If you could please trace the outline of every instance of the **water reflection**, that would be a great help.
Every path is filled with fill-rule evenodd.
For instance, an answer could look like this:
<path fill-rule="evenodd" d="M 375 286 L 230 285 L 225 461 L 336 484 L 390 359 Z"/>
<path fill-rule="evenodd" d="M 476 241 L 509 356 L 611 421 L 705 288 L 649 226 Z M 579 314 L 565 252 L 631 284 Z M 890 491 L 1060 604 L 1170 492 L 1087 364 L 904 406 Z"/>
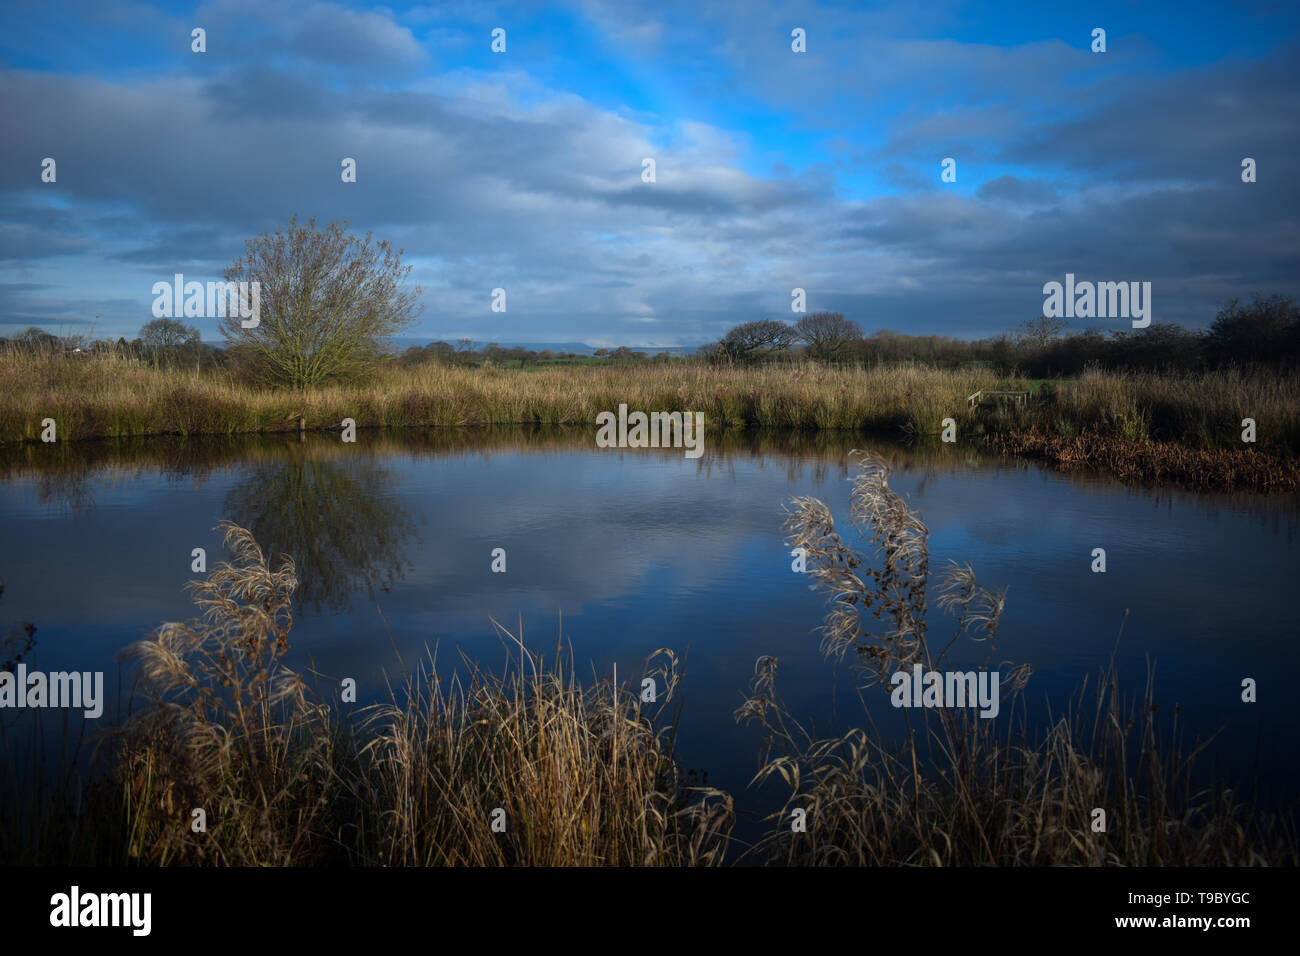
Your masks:
<path fill-rule="evenodd" d="M 299 582 L 294 609 L 350 611 L 352 594 L 364 591 L 373 600 L 376 589 L 387 592 L 409 569 L 408 543 L 415 534 L 412 518 L 391 494 L 391 478 L 375 457 L 351 455 L 333 446 L 290 444 L 279 455 L 264 456 L 249 465 L 246 478 L 224 498 L 224 513 L 229 519 L 251 531 L 267 556 L 286 554 L 295 560 Z"/>
<path fill-rule="evenodd" d="M 635 666 L 659 646 L 688 653 L 686 692 L 690 717 L 681 740 L 729 791 L 743 792 L 753 772 L 757 743 L 737 730 L 732 713 L 760 655 L 778 655 L 788 698 L 817 728 L 835 728 L 837 692 L 852 693 L 851 675 L 832 679 L 816 648 L 826 600 L 792 572 L 781 530 L 782 508 L 796 494 L 824 500 L 845 529 L 852 448 L 876 449 L 893 462 L 892 486 L 919 508 L 931 530 L 932 564 L 972 560 L 983 584 L 1011 587 L 997 651 L 1004 658 L 1034 664 L 1033 700 L 1057 713 L 1077 684 L 1115 652 L 1118 625 L 1127 621 L 1117 657 L 1120 672 L 1141 683 L 1148 659 L 1160 662 L 1160 690 L 1194 735 L 1231 725 L 1215 752 L 1274 768 L 1288 765 L 1300 719 L 1279 694 L 1243 709 L 1240 678 L 1300 669 L 1289 590 L 1295 570 L 1296 497 L 1152 489 L 988 455 L 977 447 L 922 442 L 910 447 L 868 436 L 828 432 L 709 432 L 704 458 L 687 461 L 681 449 L 597 450 L 592 429 L 501 428 L 363 431 L 347 446 L 334 434 L 6 446 L 0 452 L 0 575 L 7 582 L 0 622 L 36 621 L 42 668 L 113 671 L 117 653 L 162 621 L 188 618 L 191 548 L 207 547 L 210 567 L 220 550 L 213 528 L 224 517 L 249 527 L 267 552 L 293 555 L 302 580 L 293 643 L 300 670 L 356 677 L 365 694 L 381 694 L 386 677 L 433 645 L 492 667 L 502 652 L 489 618 L 523 628 L 525 638 L 550 646 L 557 633 L 572 645 L 585 673 Z M 509 551 L 509 573 L 492 574 L 488 554 L 499 545 Z M 1106 547 L 1111 571 L 1090 574 L 1091 550 Z"/>
<path fill-rule="evenodd" d="M 0 446 L 0 480 L 31 479 L 39 502 L 65 514 L 94 510 L 96 486 L 158 478 L 199 488 L 215 474 L 236 472 L 251 460 L 266 465 L 322 461 L 336 463 L 364 459 L 478 458 L 489 463 L 497 454 L 552 455 L 593 449 L 593 430 L 573 427 L 521 426 L 513 427 L 361 430 L 356 444 L 344 446 L 334 434 L 173 437 Z M 1251 515 L 1275 525 L 1279 518 L 1300 517 L 1300 495 L 1248 491 L 1198 492 L 1141 483 L 1122 483 L 1104 474 L 1082 471 L 1057 471 L 1036 462 L 993 455 L 978 444 L 946 445 L 933 440 L 907 443 L 844 431 L 792 431 L 770 432 L 714 429 L 708 432 L 705 455 L 691 464 L 701 476 L 735 479 L 737 461 L 783 468 L 791 484 L 807 479 L 820 484 L 831 478 L 847 478 L 851 466 L 849 451 L 868 447 L 887 456 L 896 475 L 917 476 L 921 493 L 936 476 L 972 470 L 1048 476 L 1082 490 L 1142 494 L 1167 507 L 1178 501 L 1196 500 L 1200 507 Z M 321 491 L 335 487 L 335 478 L 285 475 L 276 479 L 290 502 L 297 481 L 319 481 Z M 680 449 L 638 449 L 603 453 L 664 460 L 681 459 Z M 353 481 L 371 491 L 384 489 L 383 470 L 369 476 L 353 475 Z M 342 495 L 357 495 L 361 488 L 337 486 Z M 261 513 L 255 502 L 246 501 L 249 513 Z M 301 512 L 306 500 L 293 504 Z"/>

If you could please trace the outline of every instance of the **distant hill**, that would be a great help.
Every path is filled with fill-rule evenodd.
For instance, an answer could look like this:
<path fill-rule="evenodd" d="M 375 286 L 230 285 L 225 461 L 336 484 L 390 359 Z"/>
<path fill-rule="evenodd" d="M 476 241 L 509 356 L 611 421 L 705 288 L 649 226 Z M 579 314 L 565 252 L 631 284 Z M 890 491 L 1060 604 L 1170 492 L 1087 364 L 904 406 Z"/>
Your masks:
<path fill-rule="evenodd" d="M 582 342 L 498 342 L 504 348 L 522 348 L 538 352 L 546 350 L 556 353 L 569 352 L 581 355 L 592 355 L 598 347 Z M 653 355 L 665 351 L 673 354 L 692 355 L 699 346 L 667 346 L 628 346 L 634 351 Z M 393 340 L 395 350 L 399 352 L 413 346 L 424 346 L 440 339 L 419 337 L 400 337 Z M 488 343 L 476 341 L 479 348 Z M 457 342 L 443 338 L 454 346 Z"/>
<path fill-rule="evenodd" d="M 548 350 L 554 353 L 574 353 L 580 355 L 592 355 L 598 347 L 582 342 L 498 342 L 504 348 L 523 348 L 537 352 Z M 671 355 L 693 355 L 700 346 L 694 345 L 683 346 L 665 345 L 663 346 L 628 346 L 632 351 L 653 355 L 666 351 Z M 399 353 L 413 346 L 425 346 L 440 339 L 419 337 L 398 337 L 393 339 L 393 351 Z M 202 344 L 216 348 L 224 348 L 224 341 L 206 341 Z M 476 345 L 480 348 L 488 343 L 476 340 Z M 455 346 L 457 342 L 447 339 L 441 339 Z"/>

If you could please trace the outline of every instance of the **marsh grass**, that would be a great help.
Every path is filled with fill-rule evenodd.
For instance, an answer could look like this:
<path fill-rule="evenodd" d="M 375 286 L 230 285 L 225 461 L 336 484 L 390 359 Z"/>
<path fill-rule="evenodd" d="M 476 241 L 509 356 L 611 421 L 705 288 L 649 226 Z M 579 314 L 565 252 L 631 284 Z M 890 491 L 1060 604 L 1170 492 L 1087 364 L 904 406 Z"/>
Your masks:
<path fill-rule="evenodd" d="M 1031 731 L 1019 693 L 1031 676 L 1023 665 L 1002 678 L 1004 720 L 979 718 L 973 710 L 940 708 L 906 712 L 906 732 L 900 742 L 878 729 L 870 714 L 882 679 L 917 662 L 929 670 L 945 669 L 962 643 L 985 644 L 988 664 L 1007 595 L 979 586 L 970 567 L 949 563 L 931 599 L 927 529 L 920 515 L 888 487 L 889 468 L 879 456 L 863 455 L 850 500 L 852 522 L 874 546 L 874 564 L 837 534 L 829 509 L 815 498 L 794 499 L 787 523 L 791 545 L 804 548 L 815 585 L 827 594 L 830 608 L 823 631 L 822 652 L 832 659 L 856 653 L 862 725 L 832 738 L 817 738 L 794 717 L 776 692 L 777 660 L 759 657 L 749 697 L 736 713 L 738 722 L 758 722 L 769 741 L 754 783 L 780 779 L 788 795 L 765 837 L 750 851 L 757 859 L 784 865 L 1297 865 L 1294 816 L 1264 811 L 1239 797 L 1221 781 L 1198 785 L 1192 770 L 1208 741 L 1185 748 L 1175 712 L 1171 727 L 1159 726 L 1152 674 L 1138 700 L 1124 701 L 1112 663 L 1089 688 L 1086 680 L 1066 713 L 1050 720 L 1045 730 Z M 955 619 L 951 635 L 936 645 L 927 635 L 943 614 Z M 792 831 L 794 809 L 806 811 L 807 833 Z M 1106 831 L 1092 831 L 1094 807 L 1106 810 Z"/>
<path fill-rule="evenodd" d="M 814 365 L 722 369 L 686 362 L 641 367 L 618 365 L 548 367 L 532 371 L 428 365 L 386 368 L 364 384 L 322 386 L 300 391 L 259 388 L 242 383 L 227 372 L 154 367 L 113 355 L 78 358 L 0 351 L 0 378 L 9 386 L 0 400 L 0 441 L 37 440 L 42 418 L 54 417 L 61 440 L 167 434 L 189 435 L 298 430 L 300 417 L 308 428 L 338 427 L 344 417 L 352 417 L 360 427 L 439 426 L 510 424 L 594 424 L 597 414 L 626 402 L 632 410 L 703 411 L 710 426 L 852 429 L 872 428 L 937 433 L 941 419 L 963 407 L 966 393 L 988 385 L 986 374 L 974 372 L 940 372 L 914 366 L 865 371 Z"/>
<path fill-rule="evenodd" d="M 1269 492 L 1300 490 L 1300 389 L 1293 374 L 1230 368 L 1208 373 L 1130 373 L 1118 376 L 1091 369 L 1074 381 L 1040 388 L 1041 401 L 1031 415 L 1005 416 L 996 411 L 989 423 L 987 444 L 997 452 L 1049 460 L 1061 468 L 1107 471 L 1123 479 L 1174 484 L 1201 489 L 1237 487 Z M 1243 420 L 1256 422 L 1256 442 L 1242 442 Z"/>
<path fill-rule="evenodd" d="M 574 677 L 571 648 L 544 660 L 501 625 L 496 626 L 514 661 L 501 675 L 488 673 L 467 661 L 464 675 L 440 676 L 434 654 L 390 687 L 387 701 L 348 712 L 334 681 L 321 693 L 285 665 L 293 619 L 294 565 L 287 557 L 273 570 L 249 531 L 225 522 L 225 542 L 232 558 L 190 585 L 199 617 L 165 624 L 128 650 L 145 702 L 105 744 L 107 765 L 78 793 L 43 785 L 35 767 L 6 780 L 5 792 L 29 793 L 46 804 L 4 807 L 7 824 L 38 822 L 39 830 L 6 824 L 3 847 L 10 862 L 85 862 L 160 865 L 715 865 L 721 862 L 734 815 L 728 794 L 687 782 L 674 753 L 680 662 L 670 649 L 653 653 L 645 669 L 659 691 L 651 705 L 612 676 L 581 686 Z M 496 809 L 504 810 L 504 833 L 490 827 Z M 206 829 L 194 830 L 194 809 L 203 809 Z"/>
<path fill-rule="evenodd" d="M 317 840 L 341 808 L 332 768 L 347 763 L 347 746 L 327 705 L 310 698 L 303 678 L 283 665 L 293 621 L 292 595 L 298 583 L 292 561 L 286 559 L 274 572 L 249 532 L 227 522 L 223 539 L 233 558 L 188 585 L 201 616 L 186 622 L 165 622 L 149 638 L 134 645 L 126 656 L 137 664 L 147 704 L 123 728 L 122 775 L 131 826 L 130 855 L 147 863 L 206 862 L 241 865 L 309 863 L 320 850 Z M 188 823 L 195 808 L 204 810 L 206 829 L 198 833 Z"/>
<path fill-rule="evenodd" d="M 980 585 L 971 567 L 949 562 L 931 589 L 928 527 L 888 485 L 889 469 L 879 457 L 861 456 L 850 499 L 853 524 L 876 547 L 871 561 L 838 534 L 828 508 L 814 498 L 795 499 L 786 525 L 793 543 L 806 548 L 813 581 L 831 601 L 821 648 L 828 657 L 851 660 L 860 678 L 861 725 L 828 739 L 808 732 L 779 698 L 775 658 L 759 658 L 750 697 L 735 716 L 760 723 L 768 739 L 755 782 L 782 781 L 788 794 L 758 844 L 744 849 L 731 836 L 736 814 L 732 796 L 683 774 L 675 745 L 680 718 L 681 663 L 668 648 L 652 653 L 644 669 L 659 691 L 652 705 L 613 675 L 582 684 L 559 634 L 548 658 L 493 621 L 510 662 L 499 674 L 464 660 L 444 678 L 435 651 L 391 682 L 384 702 L 363 707 L 340 703 L 339 681 L 314 673 L 310 682 L 286 666 L 297 577 L 293 562 L 283 557 L 274 569 L 248 530 L 224 524 L 231 559 L 190 585 L 199 614 L 187 622 L 167 622 L 127 651 L 145 701 L 118 729 L 103 735 L 89 771 L 77 757 L 87 741 L 64 725 L 72 749 L 46 763 L 39 718 L 27 748 L 4 732 L 5 776 L 0 791 L 0 857 L 9 863 L 51 865 L 715 865 L 738 860 L 793 865 L 1296 865 L 1295 817 L 1256 806 L 1218 780 L 1205 785 L 1193 771 L 1208 742 L 1184 746 L 1176 712 L 1160 723 L 1151 678 L 1137 699 L 1123 700 L 1113 666 L 1083 685 L 1065 713 L 1031 729 L 1022 697 L 1029 668 L 1011 668 L 1002 679 L 1003 719 L 983 719 L 966 710 L 919 710 L 900 741 L 876 728 L 871 713 L 887 675 L 915 663 L 941 670 L 974 652 L 991 664 L 1007 593 Z M 807 810 L 808 832 L 791 832 L 790 811 Z M 1105 833 L 1090 829 L 1096 806 L 1108 812 Z M 193 809 L 205 810 L 206 831 L 193 830 Z M 504 811 L 504 832 L 491 828 L 496 810 Z"/>
<path fill-rule="evenodd" d="M 689 787 L 672 753 L 673 729 L 665 730 L 643 712 L 640 698 L 611 679 L 580 687 L 571 668 L 572 656 L 559 650 L 550 666 L 497 623 L 498 634 L 514 645 L 518 666 L 506 677 L 486 674 L 467 660 L 470 677 L 441 686 L 432 662 L 407 678 L 400 700 L 374 709 L 363 721 L 368 729 L 361 799 L 366 806 L 391 807 L 370 839 L 374 859 L 388 865 L 709 865 L 721 863 L 733 816 L 730 797 L 717 789 Z M 658 711 L 673 700 L 680 678 L 676 656 L 663 648 L 651 655 L 647 670 L 662 692 L 653 707 Z M 504 811 L 505 833 L 492 833 L 486 824 L 496 811 Z"/>
<path fill-rule="evenodd" d="M 966 432 L 1035 425 L 1055 434 L 1092 428 L 1134 440 L 1179 441 L 1193 448 L 1238 448 L 1242 417 L 1259 422 L 1259 448 L 1300 450 L 1300 398 L 1292 376 L 1260 370 L 1170 374 L 1087 371 L 1077 379 L 1043 385 L 1026 407 L 986 403 L 968 410 L 965 397 L 981 389 L 1029 390 L 1031 382 L 981 369 L 942 370 L 916 365 L 829 368 L 812 362 L 722 369 L 688 362 L 649 365 L 603 364 L 548 367 L 530 371 L 436 365 L 385 368 L 366 383 L 292 391 L 250 387 L 226 371 L 155 367 L 111 354 L 71 358 L 12 348 L 1 350 L 0 441 L 37 440 L 42 417 L 54 417 L 61 440 L 167 434 L 195 435 L 297 430 L 302 417 L 308 428 L 337 427 L 345 416 L 364 426 L 531 424 L 594 424 L 596 414 L 626 402 L 632 410 L 704 410 L 709 425 L 772 428 L 881 430 L 936 434 L 944 417 L 955 417 Z"/>
<path fill-rule="evenodd" d="M 968 409 L 965 397 L 981 389 L 1028 390 L 1031 381 L 978 368 L 948 370 L 910 364 L 842 368 L 805 361 L 749 367 L 718 368 L 690 361 L 651 364 L 598 363 L 519 370 L 438 365 L 386 366 L 364 383 L 326 385 L 298 391 L 254 387 L 219 369 L 159 368 L 115 354 L 69 357 L 12 347 L 0 351 L 0 444 L 38 442 L 43 419 L 53 418 L 60 442 L 97 438 L 129 439 L 158 435 L 213 436 L 337 429 L 349 417 L 361 428 L 445 427 L 511 425 L 594 427 L 596 416 L 625 402 L 633 411 L 703 411 L 708 429 L 764 429 L 871 432 L 907 438 L 938 435 L 946 418 L 956 420 L 963 440 L 983 435 L 1001 452 L 1053 458 L 1047 446 L 1073 440 L 1094 451 L 1082 456 L 1084 466 L 1107 468 L 1126 478 L 1172 481 L 1199 486 L 1293 490 L 1300 485 L 1300 392 L 1292 375 L 1262 370 L 1166 374 L 1089 370 L 1077 379 L 1042 384 L 1025 407 L 990 402 Z M 1257 442 L 1247 446 L 1240 441 L 1243 418 L 1257 421 Z"/>

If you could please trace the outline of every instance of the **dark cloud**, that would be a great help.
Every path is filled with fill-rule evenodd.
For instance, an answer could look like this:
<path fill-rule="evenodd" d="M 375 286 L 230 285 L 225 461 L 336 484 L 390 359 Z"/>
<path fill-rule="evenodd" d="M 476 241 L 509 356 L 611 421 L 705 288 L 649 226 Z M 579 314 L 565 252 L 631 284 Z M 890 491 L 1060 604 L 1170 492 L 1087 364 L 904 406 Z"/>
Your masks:
<path fill-rule="evenodd" d="M 833 161 L 795 164 L 780 159 L 779 138 L 752 144 L 748 134 L 691 117 L 613 108 L 545 84 L 513 61 L 493 72 L 434 69 L 411 32 L 423 28 L 381 12 L 352 17 L 331 6 L 222 2 L 203 8 L 208 29 L 253 51 L 118 77 L 13 69 L 0 73 L 0 110 L 6 118 L 6 149 L 0 152 L 0 258 L 9 283 L 0 320 L 68 319 L 99 311 L 130 335 L 139 326 L 140 289 L 177 270 L 215 278 L 252 236 L 299 216 L 344 221 L 403 247 L 427 301 L 420 335 L 525 341 L 588 339 L 600 343 L 699 343 L 760 314 L 788 318 L 791 287 L 807 289 L 810 309 L 836 307 L 869 328 L 976 335 L 1010 328 L 1041 307 L 1041 284 L 1064 274 L 1153 281 L 1158 318 L 1204 324 L 1223 300 L 1255 290 L 1298 293 L 1297 185 L 1288 168 L 1300 144 L 1294 48 L 1257 60 L 1227 60 L 1174 71 L 1139 69 L 1135 42 L 1102 74 L 1086 52 L 1058 40 L 1013 47 L 888 38 L 896 16 L 843 13 L 839 31 L 809 29 L 818 54 L 790 73 L 763 33 L 783 16 L 762 6 L 749 16 L 726 6 L 699 12 L 700 24 L 728 24 L 713 52 L 717 70 L 747 63 L 740 91 L 789 110 L 833 150 Z M 682 54 L 649 11 L 602 4 L 589 8 L 614 36 L 671 64 Z M 708 74 L 692 79 L 700 96 L 736 96 Z M 1259 160 L 1259 183 L 1241 184 L 1238 165 L 1245 154 Z M 939 184 L 938 161 L 958 158 L 959 183 Z M 860 126 L 889 97 L 896 98 L 868 140 Z M 58 183 L 40 184 L 40 159 L 58 159 Z M 490 291 L 507 288 L 509 312 L 490 313 Z M 340 182 L 342 158 L 357 160 L 358 182 Z M 846 180 L 880 183 L 891 195 L 844 187 Z M 641 182 L 641 160 L 657 161 L 657 183 Z M 812 134 L 790 131 L 792 152 Z"/>
<path fill-rule="evenodd" d="M 1003 175 L 981 184 L 977 192 L 979 198 L 992 202 L 1003 201 L 1009 203 L 1038 205 L 1049 203 L 1058 198 L 1058 193 L 1051 185 L 1042 182 L 1023 179 L 1010 175 Z"/>

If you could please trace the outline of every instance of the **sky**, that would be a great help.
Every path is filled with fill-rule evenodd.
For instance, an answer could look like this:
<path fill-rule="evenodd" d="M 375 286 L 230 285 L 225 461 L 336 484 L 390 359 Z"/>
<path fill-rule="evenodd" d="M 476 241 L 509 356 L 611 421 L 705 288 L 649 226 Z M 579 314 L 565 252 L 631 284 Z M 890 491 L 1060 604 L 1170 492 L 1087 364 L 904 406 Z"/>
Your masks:
<path fill-rule="evenodd" d="M 1280 293 L 1300 298 L 1300 3 L 922 3 L 638 2 L 371 4 L 268 0 L 146 4 L 129 0 L 5 0 L 0 22 L 0 337 L 35 325 L 56 333 L 131 338 L 151 319 L 155 281 L 219 279 L 249 239 L 298 218 L 337 221 L 401 248 L 424 309 L 405 335 L 424 341 L 586 342 L 594 346 L 691 346 L 716 339 L 734 324 L 764 317 L 796 321 L 791 290 L 803 288 L 806 311 L 837 310 L 864 328 L 976 338 L 1003 333 L 1042 312 L 1047 281 L 1151 281 L 1152 320 L 1204 328 L 1230 299 Z M 1128 328 L 1125 318 L 1071 319 L 1070 330 Z M 206 341 L 220 342 L 216 318 L 191 318 Z M 1244 158 L 1255 159 L 1256 182 L 1241 181 Z M 356 182 L 343 182 L 343 159 L 356 160 Z M 206 52 L 192 51 L 194 28 L 205 30 Z M 943 160 L 955 159 L 956 182 L 943 182 Z M 44 159 L 55 159 L 55 182 L 42 181 Z M 492 51 L 494 29 L 505 30 L 505 52 Z M 1105 29 L 1105 52 L 1093 52 L 1095 28 Z M 505 312 L 491 309 L 496 288 L 505 289 Z M 643 179 L 644 159 L 654 159 L 654 182 Z"/>

